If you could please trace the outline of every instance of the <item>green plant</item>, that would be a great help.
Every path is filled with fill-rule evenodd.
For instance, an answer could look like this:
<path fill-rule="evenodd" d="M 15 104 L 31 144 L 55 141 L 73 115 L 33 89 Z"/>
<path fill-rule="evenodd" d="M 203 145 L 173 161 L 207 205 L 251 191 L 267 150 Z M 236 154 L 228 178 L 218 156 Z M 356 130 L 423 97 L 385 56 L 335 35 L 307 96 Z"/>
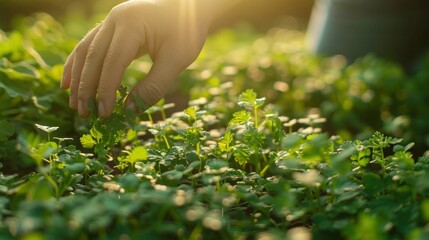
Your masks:
<path fill-rule="evenodd" d="M 426 99 L 416 83 L 401 83 L 402 73 L 398 68 L 388 69 L 381 60 L 369 57 L 346 67 L 340 58 L 318 59 L 305 53 L 295 43 L 301 36 L 287 31 L 259 38 L 256 49 L 250 42 L 226 55 L 211 53 L 216 59 L 203 54 L 193 68 L 182 74 L 184 87 L 188 79 L 194 81 L 194 85 L 188 85 L 191 99 L 183 111 L 167 114 L 173 105 L 161 101 L 138 116 L 123 107 L 127 89 L 123 87 L 118 90 L 116 108 L 111 118 L 101 119 L 93 114 L 85 121 L 74 118 L 74 113 L 66 107 L 65 96 L 57 90 L 58 74 L 52 82 L 36 77 L 28 81 L 25 71 L 41 72 L 50 71 L 54 67 L 39 65 L 33 55 L 29 56 L 22 41 L 10 41 L 17 36 L 28 34 L 31 44 L 44 47 L 57 41 L 48 38 L 44 40 L 33 32 L 20 31 L 2 35 L 8 44 L 0 46 L 0 57 L 20 63 L 30 61 L 32 67 L 21 68 L 14 65 L 1 65 L 0 97 L 6 101 L 0 122 L 0 238 L 5 239 L 283 239 L 425 239 L 429 233 L 429 156 L 415 154 L 414 148 L 423 146 L 385 133 L 382 129 L 396 113 L 407 113 L 400 101 L 389 94 L 404 85 L 416 91 L 416 104 Z M 371 112 L 380 108 L 388 112 L 385 122 L 368 125 L 373 119 L 362 119 L 363 99 Z M 46 98 L 52 105 L 43 111 L 25 94 L 17 94 L 20 85 L 25 89 L 32 84 L 36 99 Z M 390 127 L 399 135 L 425 129 L 421 126 Z M 44 15 L 33 22 L 41 32 L 52 30 L 42 27 L 43 23 L 57 25 Z M 65 55 L 70 50 L 64 36 L 57 36 L 64 48 L 58 55 Z M 417 119 L 426 119 L 421 106 L 413 106 Z M 20 170 L 11 162 L 27 162 L 28 169 Z M 125 82 L 134 80 L 137 67 L 125 76 Z M 383 82 L 393 78 L 396 87 L 383 86 Z M 279 38 L 291 37 L 291 44 L 282 45 Z M 45 95 L 43 85 L 59 95 Z M 415 79 L 423 79 L 427 72 L 422 68 Z M 210 45 L 226 38 L 220 32 Z M 35 50 L 45 57 L 47 53 L 41 48 Z M 53 122 L 48 113 L 57 110 Z M 267 46 L 281 50 L 281 54 L 273 52 Z M 375 90 L 381 90 L 380 95 L 370 95 Z M 358 95 L 361 91 L 370 93 L 365 97 Z M 359 127 L 350 131 L 347 124 Z M 23 112 L 12 111 L 18 105 Z M 409 140 L 417 136 L 405 134 Z M 342 136 L 330 134 L 337 131 Z M 15 87 L 10 80 L 18 82 Z M 360 136 L 352 135 L 355 130 Z"/>

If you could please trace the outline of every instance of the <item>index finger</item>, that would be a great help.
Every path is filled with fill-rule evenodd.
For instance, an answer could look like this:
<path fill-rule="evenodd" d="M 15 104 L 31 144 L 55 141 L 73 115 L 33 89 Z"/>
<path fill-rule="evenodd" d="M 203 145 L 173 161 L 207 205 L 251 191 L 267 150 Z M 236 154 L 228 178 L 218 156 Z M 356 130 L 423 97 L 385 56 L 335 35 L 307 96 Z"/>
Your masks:
<path fill-rule="evenodd" d="M 104 59 L 111 43 L 112 37 L 114 33 L 115 28 L 113 24 L 107 21 L 106 21 L 100 29 L 90 44 L 88 48 L 87 52 L 81 72 L 79 84 L 75 87 L 78 87 L 78 112 L 81 117 L 86 117 L 88 114 L 88 105 L 90 99 L 94 99 L 97 91 L 98 86 Z"/>
<path fill-rule="evenodd" d="M 117 27 L 114 34 L 112 41 L 104 59 L 98 89 L 98 110 L 99 116 L 104 117 L 110 116 L 113 110 L 116 98 L 116 91 L 120 86 L 124 72 L 128 66 L 138 55 L 140 47 L 144 41 L 144 36 L 139 36 L 137 33 L 131 34 L 123 27 Z"/>

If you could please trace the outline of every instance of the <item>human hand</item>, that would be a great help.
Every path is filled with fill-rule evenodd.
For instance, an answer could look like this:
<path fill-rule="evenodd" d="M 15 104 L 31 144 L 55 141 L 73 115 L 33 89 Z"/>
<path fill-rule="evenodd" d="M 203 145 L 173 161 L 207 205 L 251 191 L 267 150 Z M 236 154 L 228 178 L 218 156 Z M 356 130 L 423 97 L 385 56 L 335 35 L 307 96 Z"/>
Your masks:
<path fill-rule="evenodd" d="M 112 114 L 116 98 L 116 91 L 120 86 L 124 72 L 130 63 L 136 58 L 144 54 L 149 54 L 153 64 L 146 78 L 132 89 L 126 101 L 126 105 L 131 108 L 136 108 L 132 96 L 140 97 L 145 104 L 149 106 L 153 105 L 161 99 L 178 75 L 182 71 L 194 61 L 200 52 L 206 38 L 211 17 L 206 12 L 194 9 L 192 5 L 200 0 L 176 0 L 172 1 L 166 0 L 131 0 L 118 5 L 112 9 L 104 21 L 87 34 L 78 44 L 68 58 L 65 64 L 61 87 L 66 89 L 70 88 L 69 106 L 73 109 L 78 111 L 79 116 L 86 118 L 89 114 L 89 101 L 95 98 L 98 102 L 98 113 L 100 117 L 108 117 Z"/>

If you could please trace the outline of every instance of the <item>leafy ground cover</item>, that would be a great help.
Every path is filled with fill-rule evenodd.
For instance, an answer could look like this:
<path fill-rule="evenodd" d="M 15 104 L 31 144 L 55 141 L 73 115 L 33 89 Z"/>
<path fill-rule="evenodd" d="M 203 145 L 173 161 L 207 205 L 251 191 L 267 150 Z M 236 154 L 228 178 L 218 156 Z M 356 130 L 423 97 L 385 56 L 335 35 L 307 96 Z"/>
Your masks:
<path fill-rule="evenodd" d="M 4 239 L 306 239 L 425 239 L 429 237 L 429 157 L 424 153 L 428 145 L 427 107 L 428 100 L 425 85 L 429 75 L 428 58 L 422 60 L 413 74 L 407 74 L 395 64 L 370 56 L 349 65 L 340 57 L 320 58 L 304 52 L 302 32 L 275 29 L 264 37 L 248 30 L 226 31 L 212 37 L 198 61 L 183 74 L 173 94 L 189 93 L 189 101 L 176 112 L 170 102 L 161 102 L 138 117 L 121 106 L 128 86 L 142 77 L 149 65 L 146 58 L 135 62 L 125 75 L 125 86 L 118 91 L 117 108 L 111 118 L 103 120 L 94 115 L 88 120 L 79 119 L 67 106 L 67 94 L 58 88 L 64 60 L 77 40 L 67 36 L 60 25 L 44 14 L 24 20 L 14 33 L 0 33 L 0 109 L 0 236 Z"/>

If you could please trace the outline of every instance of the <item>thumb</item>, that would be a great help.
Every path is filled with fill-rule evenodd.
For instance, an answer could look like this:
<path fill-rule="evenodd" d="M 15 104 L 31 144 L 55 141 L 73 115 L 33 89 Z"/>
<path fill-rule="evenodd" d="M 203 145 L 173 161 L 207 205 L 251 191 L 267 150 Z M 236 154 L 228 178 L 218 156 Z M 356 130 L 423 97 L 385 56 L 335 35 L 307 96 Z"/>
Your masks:
<path fill-rule="evenodd" d="M 143 111 L 156 104 L 160 100 L 162 99 L 170 87 L 176 79 L 178 75 L 184 68 L 177 67 L 177 64 L 168 63 L 161 61 L 156 61 L 153 65 L 145 79 L 144 79 L 133 88 L 127 98 L 126 103 L 127 107 L 139 112 Z"/>

